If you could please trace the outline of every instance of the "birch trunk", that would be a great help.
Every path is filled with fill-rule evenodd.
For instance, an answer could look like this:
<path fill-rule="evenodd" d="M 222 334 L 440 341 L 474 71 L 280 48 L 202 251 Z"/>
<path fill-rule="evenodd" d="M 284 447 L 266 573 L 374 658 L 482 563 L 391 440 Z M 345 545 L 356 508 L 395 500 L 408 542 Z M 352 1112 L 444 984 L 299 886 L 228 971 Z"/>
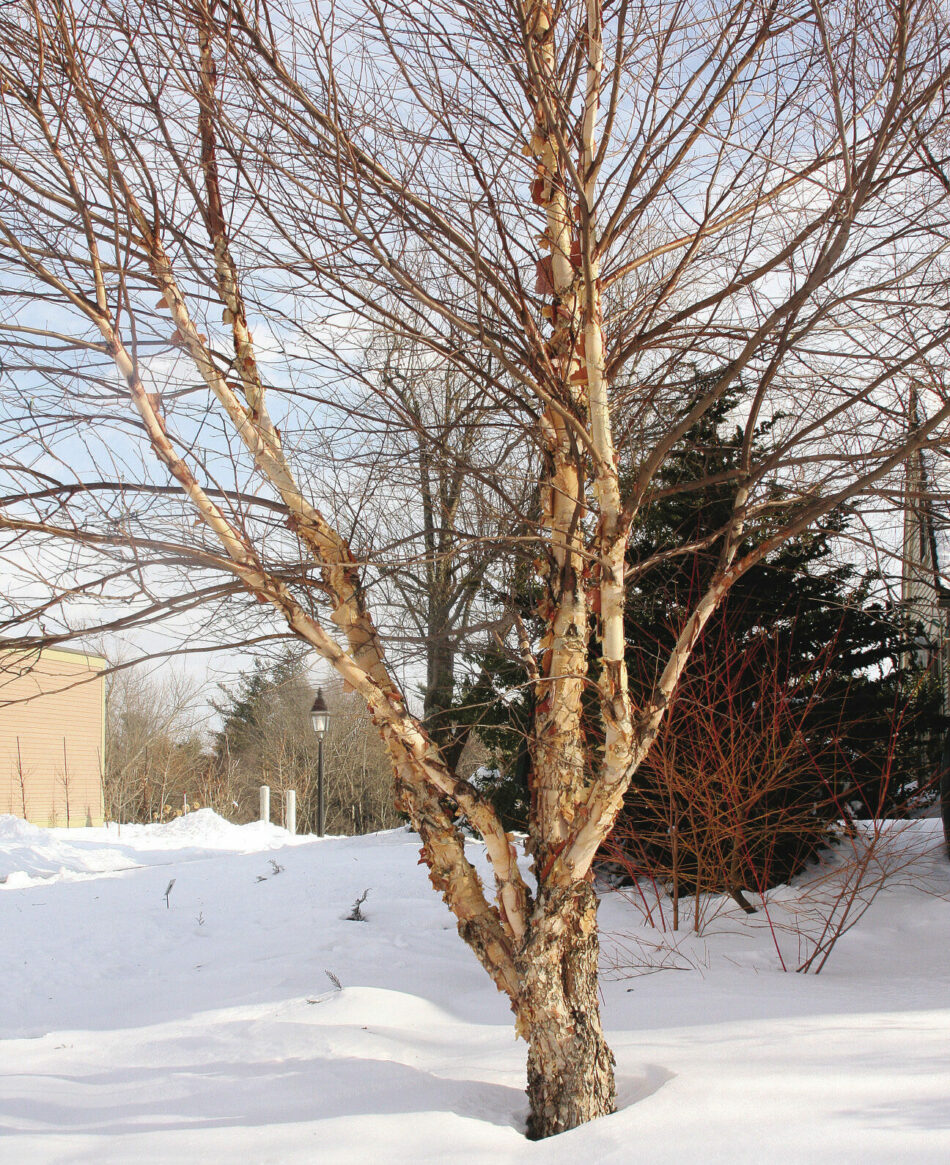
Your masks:
<path fill-rule="evenodd" d="M 587 875 L 593 853 L 582 864 L 572 860 L 575 838 L 591 821 L 587 803 L 595 773 L 584 737 L 582 699 L 589 684 L 590 619 L 598 613 L 606 667 L 597 693 L 605 723 L 606 745 L 603 768 L 619 783 L 630 759 L 630 713 L 624 664 L 623 619 L 623 550 L 617 473 L 611 434 L 604 361 L 599 261 L 594 211 L 596 178 L 594 137 L 601 79 L 602 17 L 598 0 L 588 0 L 586 48 L 587 85 L 577 175 L 555 122 L 565 99 L 554 35 L 557 15 L 547 0 L 534 0 L 525 7 L 527 63 L 535 89 L 535 128 L 527 150 L 537 165 L 532 197 L 546 214 L 542 248 L 550 253 L 538 262 L 537 290 L 551 298 L 546 310 L 552 330 L 544 348 L 551 375 L 551 401 L 541 422 L 545 456 L 541 493 L 542 524 L 548 548 L 539 570 L 545 589 L 537 610 L 545 626 L 535 684 L 533 739 L 533 796 L 530 844 L 540 891 L 517 962 L 522 987 L 516 1006 L 518 1030 L 528 1041 L 529 1138 L 542 1139 L 615 1111 L 614 1061 L 601 1028 L 598 997 L 597 901 Z M 591 487 L 599 505 L 600 520 L 591 555 L 586 522 Z"/>
<path fill-rule="evenodd" d="M 537 905 L 518 964 L 522 987 L 517 1012 L 518 1031 L 528 1040 L 527 1087 L 530 1109 L 527 1133 L 531 1139 L 543 1139 L 615 1111 L 614 1058 L 605 1040 L 600 1021 L 598 997 L 598 968 L 599 946 L 596 918 L 597 900 L 591 884 L 585 880 L 544 895 Z"/>

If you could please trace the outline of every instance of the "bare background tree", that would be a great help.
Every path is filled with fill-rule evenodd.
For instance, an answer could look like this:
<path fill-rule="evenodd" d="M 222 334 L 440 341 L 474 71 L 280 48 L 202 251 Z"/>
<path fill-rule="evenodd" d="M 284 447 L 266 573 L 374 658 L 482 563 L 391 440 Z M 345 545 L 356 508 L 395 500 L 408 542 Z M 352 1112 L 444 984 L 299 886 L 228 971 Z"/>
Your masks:
<path fill-rule="evenodd" d="M 913 449 L 947 440 L 947 27 L 936 0 L 874 0 L 847 8 L 797 0 L 743 0 L 731 4 L 520 0 L 358 0 L 305 4 L 202 0 L 106 0 L 93 11 L 56 0 L 22 0 L 0 13 L 0 249 L 4 271 L 6 485 L 2 505 L 7 561 L 36 576 L 6 624 L 23 644 L 59 641 L 95 622 L 89 603 L 122 604 L 121 626 L 212 604 L 268 634 L 280 623 L 324 659 L 369 708 L 394 770 L 398 802 L 422 837 L 424 858 L 465 939 L 510 1002 L 528 1049 L 529 1135 L 549 1136 L 614 1108 L 614 1075 L 598 1012 L 596 904 L 590 866 L 658 732 L 696 640 L 734 582 L 784 541 L 833 511 L 899 488 L 899 466 Z M 499 817 L 412 711 L 384 649 L 399 622 L 384 600 L 398 546 L 354 505 L 331 504 L 367 475 L 388 434 L 361 405 L 367 391 L 410 422 L 406 389 L 359 358 L 372 333 L 424 353 L 477 404 L 477 439 L 463 445 L 466 473 L 508 539 L 504 553 L 532 564 L 537 636 L 513 626 L 534 700 L 530 744 L 529 885 Z M 745 434 L 727 522 L 707 539 L 719 554 L 707 588 L 675 616 L 672 651 L 657 663 L 653 688 L 632 706 L 626 671 L 625 598 L 628 585 L 647 585 L 651 562 L 625 563 L 631 530 L 656 497 L 655 476 L 680 437 L 728 393 Z M 492 901 L 467 857 L 457 814 L 481 834 L 496 882 Z M 445 447 L 416 416 L 417 453 L 446 466 Z M 903 423 L 911 382 L 928 418 L 910 432 Z M 582 728 L 592 710 L 602 729 L 595 749 Z M 418 560 L 436 569 L 440 543 L 430 540 Z M 753 436 L 767 420 L 774 440 L 759 452 Z M 693 553 L 695 545 L 670 545 L 655 558 Z M 257 602 L 271 614 L 262 630 L 251 613 Z"/>
<path fill-rule="evenodd" d="M 284 791 L 293 789 L 297 795 L 298 829 L 314 833 L 318 820 L 318 753 L 309 715 L 315 692 L 302 652 L 290 648 L 269 659 L 260 659 L 233 684 L 223 686 L 213 704 L 222 722 L 213 737 L 213 756 L 205 758 L 207 772 L 219 789 L 220 810 L 236 820 L 256 820 L 259 810 L 259 787 L 264 783 L 277 793 L 282 804 Z M 370 721 L 364 702 L 354 694 L 345 694 L 337 682 L 325 693 L 331 714 L 324 746 L 325 770 L 326 829 L 332 834 L 354 834 L 395 827 L 402 822 L 392 805 L 390 765 L 381 742 Z"/>
<path fill-rule="evenodd" d="M 162 821 L 181 808 L 184 796 L 192 793 L 192 801 L 198 800 L 196 787 L 204 762 L 201 737 L 190 713 L 196 697 L 195 686 L 177 676 L 155 681 L 140 673 L 121 671 L 110 676 L 107 694 L 106 749 L 103 784 L 106 819 L 118 822 L 141 822 Z"/>
<path fill-rule="evenodd" d="M 161 679 L 125 669 L 112 675 L 108 692 L 104 786 L 106 818 L 120 823 L 165 821 L 188 808 L 210 808 L 236 822 L 258 819 L 260 786 L 267 783 L 275 792 L 274 820 L 280 823 L 281 794 L 289 788 L 297 793 L 298 829 L 313 832 L 317 819 L 317 749 L 308 716 L 315 692 L 299 653 L 284 652 L 252 667 L 217 696 L 220 725 L 211 735 L 195 714 L 201 703 L 195 682 L 179 675 Z M 336 683 L 328 693 L 331 717 L 325 745 L 327 828 L 333 834 L 351 834 L 396 827 L 402 820 L 392 807 L 390 764 L 378 735 L 373 729 L 363 702 L 355 694 L 345 695 Z"/>
<path fill-rule="evenodd" d="M 472 676 L 472 665 L 462 650 L 480 639 L 503 636 L 512 624 L 504 602 L 512 514 L 527 514 L 531 504 L 528 466 L 506 426 L 499 427 L 476 385 L 427 349 L 383 335 L 374 339 L 362 355 L 361 379 L 371 382 L 360 405 L 367 415 L 377 418 L 382 441 L 357 488 L 337 500 L 337 511 L 353 506 L 352 527 L 372 527 L 390 544 L 379 582 L 380 597 L 395 625 L 389 641 L 397 648 L 404 675 L 417 676 L 423 724 L 453 769 L 471 738 L 472 717 L 458 719 L 459 684 Z"/>

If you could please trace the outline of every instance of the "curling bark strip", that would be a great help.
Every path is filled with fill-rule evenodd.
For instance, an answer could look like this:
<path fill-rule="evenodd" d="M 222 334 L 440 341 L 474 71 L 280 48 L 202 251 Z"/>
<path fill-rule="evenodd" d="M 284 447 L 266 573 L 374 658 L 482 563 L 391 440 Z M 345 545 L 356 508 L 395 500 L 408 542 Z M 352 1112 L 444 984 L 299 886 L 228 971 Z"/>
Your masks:
<path fill-rule="evenodd" d="M 547 408 L 540 424 L 545 454 L 541 488 L 541 523 L 547 535 L 548 553 L 537 563 L 545 587 L 538 611 L 547 630 L 542 638 L 533 730 L 534 782 L 531 846 L 541 876 L 546 877 L 568 837 L 585 771 L 581 703 L 588 667 L 588 611 L 584 585 L 586 559 L 583 525 L 585 510 L 585 458 L 563 413 L 568 412 L 587 431 L 586 387 L 574 347 L 583 333 L 582 304 L 575 267 L 577 252 L 563 153 L 553 121 L 559 98 L 555 41 L 555 14 L 547 0 L 533 0 L 523 6 L 526 58 L 534 103 L 534 125 L 525 153 L 536 161 L 532 197 L 545 213 L 545 230 L 540 244 L 549 253 L 537 262 L 537 290 L 549 300 L 543 310 L 550 320 L 552 332 L 544 347 L 552 382 L 548 394 L 560 402 L 561 409 Z"/>

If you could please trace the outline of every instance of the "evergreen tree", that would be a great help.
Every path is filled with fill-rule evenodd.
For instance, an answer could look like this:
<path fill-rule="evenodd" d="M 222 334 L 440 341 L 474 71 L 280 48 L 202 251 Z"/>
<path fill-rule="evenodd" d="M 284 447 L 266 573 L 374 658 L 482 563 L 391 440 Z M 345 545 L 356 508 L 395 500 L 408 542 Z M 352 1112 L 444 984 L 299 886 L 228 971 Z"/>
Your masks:
<path fill-rule="evenodd" d="M 236 755 L 252 750 L 260 751 L 268 720 L 279 705 L 288 704 L 298 712 L 312 696 L 305 672 L 304 652 L 296 648 L 289 648 L 272 661 L 255 656 L 252 670 L 241 674 L 233 687 L 219 685 L 220 699 L 210 703 L 222 720 L 221 728 L 214 734 L 214 751 L 219 762 L 229 753 Z"/>
<path fill-rule="evenodd" d="M 775 690 L 787 693 L 801 714 L 798 729 L 811 744 L 828 792 L 854 803 L 854 809 L 878 816 L 902 804 L 919 779 L 921 758 L 915 746 L 921 727 L 937 723 L 933 684 L 913 668 L 902 667 L 910 639 L 902 614 L 872 594 L 878 576 L 833 559 L 831 543 L 846 532 L 846 518 L 841 513 L 786 544 L 735 582 L 724 604 L 707 626 L 688 673 L 704 681 L 704 702 L 729 699 L 732 715 L 751 716 L 762 686 L 747 679 L 764 667 L 773 672 Z M 653 662 L 674 645 L 678 616 L 707 584 L 719 553 L 713 537 L 729 520 L 732 502 L 727 478 L 738 470 L 742 430 L 728 431 L 729 400 L 723 400 L 688 433 L 661 475 L 669 495 L 646 512 L 627 553 L 634 580 L 627 599 L 628 660 L 635 697 L 651 679 Z M 694 553 L 661 561 L 639 579 L 636 565 L 656 558 L 671 546 L 696 545 Z M 767 521 L 758 525 L 749 541 L 762 541 L 770 533 Z M 770 426 L 763 425 L 758 436 L 761 443 L 768 438 Z M 703 488 L 682 488 L 713 480 Z"/>
<path fill-rule="evenodd" d="M 312 790 L 315 782 L 316 754 L 308 713 L 313 694 L 306 670 L 305 653 L 299 648 L 291 646 L 271 661 L 256 657 L 251 670 L 241 674 L 233 687 L 219 686 L 220 698 L 211 703 L 221 718 L 221 728 L 214 734 L 213 747 L 218 769 L 229 785 L 240 816 L 252 820 L 258 813 L 258 787 L 264 783 L 279 791 L 289 788 L 297 790 L 299 822 L 301 829 L 309 828 L 314 814 Z"/>
<path fill-rule="evenodd" d="M 293 645 L 271 660 L 259 659 L 229 687 L 220 686 L 220 699 L 213 704 L 222 721 L 213 741 L 218 776 L 227 787 L 238 817 L 249 820 L 258 816 L 259 785 L 268 784 L 277 795 L 290 788 L 297 793 L 297 828 L 302 832 L 316 830 L 318 815 L 318 751 L 309 716 L 315 693 L 307 668 L 308 651 Z M 401 820 L 391 804 L 391 769 L 382 743 L 359 699 L 332 686 L 326 693 L 332 714 L 324 743 L 326 828 L 329 833 L 350 834 L 394 827 Z M 272 798 L 272 814 L 279 817 Z"/>
<path fill-rule="evenodd" d="M 760 888 L 787 879 L 836 834 L 841 817 L 900 813 L 919 788 L 920 773 L 934 771 L 925 738 L 939 724 L 937 693 L 931 678 L 903 665 L 910 636 L 900 614 L 873 593 L 877 577 L 833 558 L 832 542 L 846 533 L 846 516 L 836 513 L 824 525 L 788 542 L 738 580 L 698 643 L 658 741 L 634 780 L 609 850 L 627 864 L 676 881 L 679 890 Z M 714 571 L 718 550 L 715 534 L 729 521 L 742 442 L 741 429 L 728 427 L 731 400 L 723 400 L 684 436 L 661 474 L 662 496 L 642 516 L 627 554 L 631 576 L 626 619 L 629 670 L 634 701 L 650 690 L 658 662 L 669 655 L 680 623 Z M 482 676 L 463 696 L 497 762 L 494 796 L 510 828 L 518 828 L 527 815 L 531 691 L 520 663 L 496 649 L 481 656 Z M 769 536 L 767 520 L 750 533 L 750 544 Z M 531 597 L 525 594 L 523 617 L 530 628 Z M 592 713 L 586 731 L 595 738 L 600 730 Z M 688 553 L 664 557 L 671 547 L 692 547 Z M 760 427 L 759 445 L 768 441 L 770 425 Z"/>

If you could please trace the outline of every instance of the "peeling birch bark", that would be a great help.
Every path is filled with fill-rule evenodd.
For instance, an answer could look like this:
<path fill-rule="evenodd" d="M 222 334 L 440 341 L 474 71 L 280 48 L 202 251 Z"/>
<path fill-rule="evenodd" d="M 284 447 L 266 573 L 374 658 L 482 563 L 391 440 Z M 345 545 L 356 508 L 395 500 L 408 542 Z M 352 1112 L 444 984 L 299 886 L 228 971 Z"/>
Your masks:
<path fill-rule="evenodd" d="M 546 1138 L 615 1111 L 614 1058 L 605 1041 L 599 1018 L 597 902 L 592 886 L 586 881 L 542 895 L 531 920 L 530 936 L 518 959 L 523 985 L 517 1010 L 517 1029 L 529 1041 L 527 1091 L 530 1107 L 528 1134 L 531 1139 Z"/>
<path fill-rule="evenodd" d="M 542 244 L 550 254 L 538 260 L 538 289 L 550 295 L 551 335 L 546 344 L 546 354 L 554 381 L 551 391 L 562 407 L 546 409 L 542 423 L 545 451 L 541 492 L 542 528 L 546 536 L 547 555 L 538 562 L 545 591 L 538 612 L 546 628 L 541 643 L 532 742 L 534 783 L 530 842 L 540 882 L 547 878 L 569 836 L 580 789 L 585 779 L 586 758 L 582 740 L 581 701 L 588 670 L 588 609 L 584 586 L 586 560 L 583 521 L 586 510 L 586 462 L 564 413 L 574 416 L 586 428 L 586 387 L 574 346 L 583 329 L 583 302 L 574 267 L 575 239 L 563 155 L 551 114 L 556 97 L 555 15 L 547 0 L 535 0 L 525 6 L 526 50 L 535 90 L 535 127 L 527 151 L 537 163 L 533 200 L 544 209 L 546 226 Z"/>
<path fill-rule="evenodd" d="M 533 745 L 534 791 L 531 844 L 539 886 L 538 900 L 519 960 L 523 988 L 517 1011 L 518 1029 L 528 1041 L 529 1137 L 544 1138 L 614 1110 L 613 1060 L 600 1025 L 597 977 L 596 897 L 586 878 L 593 856 L 580 861 L 571 840 L 588 826 L 606 834 L 612 823 L 604 814 L 589 826 L 591 793 L 607 779 L 621 781 L 630 764 L 632 728 L 625 658 L 624 612 L 624 559 L 629 523 L 624 526 L 607 391 L 595 212 L 595 135 L 602 67 L 602 17 L 599 0 L 587 0 L 587 77 L 574 208 L 566 197 L 572 181 L 551 112 L 557 105 L 557 63 L 554 41 L 555 14 L 546 0 L 525 6 L 527 58 L 536 89 L 535 130 L 528 148 L 537 165 L 533 198 L 545 211 L 544 244 L 551 256 L 539 263 L 538 290 L 550 295 L 551 334 L 545 348 L 561 409 L 549 407 L 544 415 L 545 462 L 542 486 L 542 526 L 548 541 L 548 555 L 539 565 L 546 592 L 538 612 L 546 625 L 537 680 Z M 603 663 L 597 682 L 597 695 L 605 732 L 605 752 L 598 772 L 590 766 L 582 721 L 582 699 L 588 683 L 590 616 L 596 613 Z M 586 526 L 588 481 L 599 510 L 597 530 L 589 546 Z M 563 413 L 567 412 L 588 433 L 588 445 L 581 448 Z"/>

